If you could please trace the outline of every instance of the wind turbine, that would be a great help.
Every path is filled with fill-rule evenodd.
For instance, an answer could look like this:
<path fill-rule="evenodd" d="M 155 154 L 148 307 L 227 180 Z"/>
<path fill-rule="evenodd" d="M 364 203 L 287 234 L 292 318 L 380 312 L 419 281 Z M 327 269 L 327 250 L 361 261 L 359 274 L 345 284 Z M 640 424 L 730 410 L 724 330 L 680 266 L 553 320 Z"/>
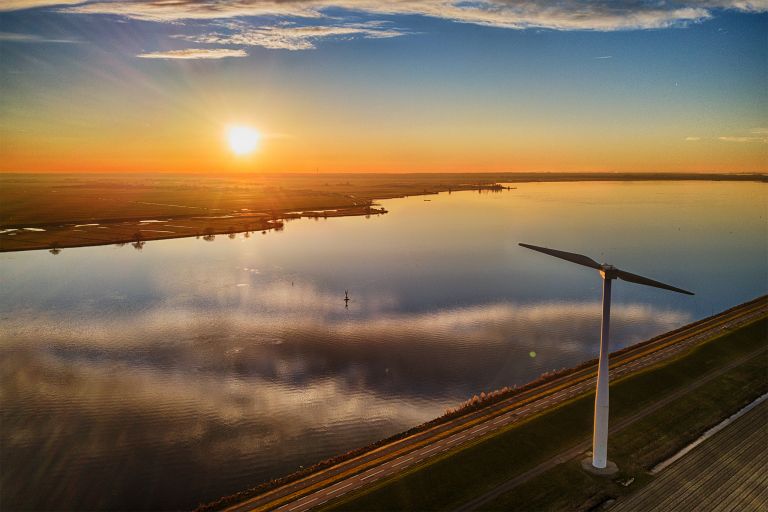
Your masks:
<path fill-rule="evenodd" d="M 521 243 L 520 246 L 598 270 L 603 279 L 603 293 L 601 335 L 595 403 L 592 460 L 592 467 L 603 470 L 607 465 L 607 446 L 609 411 L 609 330 L 611 291 L 611 281 L 615 279 L 668 290 L 694 296 L 692 292 L 638 275 L 624 271 L 608 264 L 599 264 L 588 256 Z"/>

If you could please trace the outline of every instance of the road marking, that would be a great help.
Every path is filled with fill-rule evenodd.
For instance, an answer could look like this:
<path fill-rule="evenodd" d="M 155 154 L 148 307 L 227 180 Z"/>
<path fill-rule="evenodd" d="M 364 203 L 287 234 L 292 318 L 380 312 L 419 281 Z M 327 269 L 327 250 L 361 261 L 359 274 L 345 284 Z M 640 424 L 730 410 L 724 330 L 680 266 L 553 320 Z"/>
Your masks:
<path fill-rule="evenodd" d="M 401 465 L 414 459 L 412 458 L 414 457 L 410 457 L 406 459 L 394 464 L 392 464 L 393 467 Z"/>
<path fill-rule="evenodd" d="M 365 480 L 381 473 L 385 471 L 386 470 L 382 469 L 374 473 L 372 473 L 366 476 L 361 478 L 360 480 Z"/>
<path fill-rule="evenodd" d="M 297 509 L 310 504 L 318 500 L 320 498 L 316 497 L 309 500 L 299 504 L 287 510 L 290 512 Z"/>
<path fill-rule="evenodd" d="M 350 486 L 354 483 L 352 482 L 349 483 L 343 486 L 337 488 L 331 491 L 329 491 L 325 494 L 329 495 L 337 492 L 340 491 L 340 490 Z"/>

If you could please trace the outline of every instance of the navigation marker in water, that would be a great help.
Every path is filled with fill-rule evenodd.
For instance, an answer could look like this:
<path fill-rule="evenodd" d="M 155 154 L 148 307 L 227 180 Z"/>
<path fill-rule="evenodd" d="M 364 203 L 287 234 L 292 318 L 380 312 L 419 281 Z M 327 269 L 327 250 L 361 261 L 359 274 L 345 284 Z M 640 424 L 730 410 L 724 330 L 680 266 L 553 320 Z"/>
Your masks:
<path fill-rule="evenodd" d="M 605 469 L 608 464 L 607 455 L 608 420 L 609 416 L 609 325 L 611 293 L 611 281 L 616 279 L 677 292 L 694 296 L 692 292 L 638 275 L 621 270 L 611 265 L 598 263 L 594 260 L 584 255 L 521 243 L 520 246 L 598 270 L 603 279 L 603 292 L 601 337 L 596 390 L 593 438 L 592 467 L 598 469 Z"/>

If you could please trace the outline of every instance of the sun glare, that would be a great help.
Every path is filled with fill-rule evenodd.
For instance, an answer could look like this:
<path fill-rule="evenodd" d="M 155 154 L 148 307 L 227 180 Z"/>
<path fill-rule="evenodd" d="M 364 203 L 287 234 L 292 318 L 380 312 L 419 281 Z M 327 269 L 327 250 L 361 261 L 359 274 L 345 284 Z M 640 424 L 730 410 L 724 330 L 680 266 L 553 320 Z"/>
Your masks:
<path fill-rule="evenodd" d="M 229 127 L 227 133 L 227 139 L 231 150 L 238 155 L 245 155 L 250 153 L 257 149 L 260 138 L 259 132 L 247 126 L 242 126 L 238 125 Z"/>

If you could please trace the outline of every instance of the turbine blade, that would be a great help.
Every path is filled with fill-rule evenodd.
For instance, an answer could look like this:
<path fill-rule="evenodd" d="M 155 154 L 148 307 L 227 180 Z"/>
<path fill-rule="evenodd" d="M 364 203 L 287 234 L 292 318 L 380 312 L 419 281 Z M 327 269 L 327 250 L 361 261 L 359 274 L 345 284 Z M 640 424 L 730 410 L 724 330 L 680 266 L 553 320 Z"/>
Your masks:
<path fill-rule="evenodd" d="M 657 281 L 621 270 L 615 268 L 614 272 L 617 277 L 625 281 L 673 291 L 684 294 L 691 295 L 695 295 L 692 292 L 679 288 Z"/>
<path fill-rule="evenodd" d="M 520 246 L 556 257 L 562 259 L 598 270 L 602 269 L 601 265 L 592 259 L 584 255 L 557 250 L 521 243 L 519 243 Z"/>

